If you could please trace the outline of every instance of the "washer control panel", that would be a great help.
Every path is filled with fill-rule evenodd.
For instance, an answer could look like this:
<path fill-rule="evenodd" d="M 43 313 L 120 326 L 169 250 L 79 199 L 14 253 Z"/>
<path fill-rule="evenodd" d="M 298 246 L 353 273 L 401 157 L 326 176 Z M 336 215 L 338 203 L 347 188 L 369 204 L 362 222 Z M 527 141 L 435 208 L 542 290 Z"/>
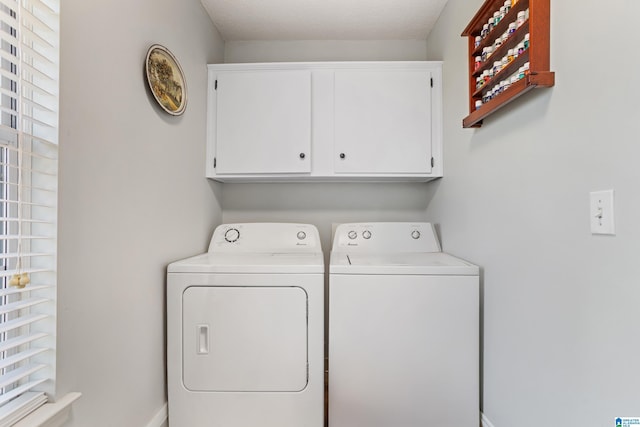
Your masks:
<path fill-rule="evenodd" d="M 339 225 L 336 229 L 333 241 L 333 251 L 395 252 L 440 252 L 441 248 L 434 229 L 431 223 L 419 223 L 399 222 L 397 223 L 352 223 Z"/>
<path fill-rule="evenodd" d="M 223 224 L 217 227 L 214 233 L 209 246 L 209 252 L 243 252 L 276 253 L 317 252 L 321 252 L 321 248 L 318 230 L 315 226 L 308 224 L 284 223 L 238 223 L 236 224 Z"/>

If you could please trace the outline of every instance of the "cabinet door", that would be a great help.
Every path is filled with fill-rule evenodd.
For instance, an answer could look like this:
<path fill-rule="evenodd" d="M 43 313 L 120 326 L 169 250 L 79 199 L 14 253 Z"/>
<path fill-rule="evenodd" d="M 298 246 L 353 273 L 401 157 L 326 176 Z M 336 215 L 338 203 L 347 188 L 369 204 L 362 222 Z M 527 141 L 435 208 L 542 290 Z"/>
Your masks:
<path fill-rule="evenodd" d="M 421 70 L 348 70 L 335 72 L 335 112 L 334 169 L 336 173 L 389 173 L 416 174 L 431 173 L 431 72 Z"/>
<path fill-rule="evenodd" d="M 311 124 L 311 77 L 309 71 L 289 70 L 272 71 L 222 72 L 217 75 L 216 124 L 216 173 L 221 174 L 310 173 Z"/>

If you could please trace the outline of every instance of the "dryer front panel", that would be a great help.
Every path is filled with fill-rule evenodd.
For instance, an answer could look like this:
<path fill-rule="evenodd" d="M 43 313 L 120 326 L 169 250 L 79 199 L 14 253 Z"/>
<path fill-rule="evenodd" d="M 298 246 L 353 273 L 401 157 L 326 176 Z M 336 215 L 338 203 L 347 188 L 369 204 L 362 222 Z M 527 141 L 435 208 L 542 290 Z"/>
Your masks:
<path fill-rule="evenodd" d="M 308 380 L 307 321 L 307 292 L 299 287 L 188 287 L 183 294 L 183 350 L 183 384 L 189 391 L 227 392 L 297 392 L 306 388 Z"/>

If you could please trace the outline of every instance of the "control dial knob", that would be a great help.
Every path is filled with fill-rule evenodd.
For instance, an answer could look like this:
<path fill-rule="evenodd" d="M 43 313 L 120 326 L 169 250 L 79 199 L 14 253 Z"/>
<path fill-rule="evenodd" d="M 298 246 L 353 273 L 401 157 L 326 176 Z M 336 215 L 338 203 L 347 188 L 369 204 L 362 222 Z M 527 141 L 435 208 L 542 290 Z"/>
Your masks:
<path fill-rule="evenodd" d="M 299 231 L 297 234 L 297 238 L 300 240 L 304 240 L 306 237 L 306 233 L 303 231 Z"/>
<path fill-rule="evenodd" d="M 411 233 L 411 237 L 414 239 L 419 239 L 421 235 L 420 231 L 416 230 L 415 230 Z"/>
<path fill-rule="evenodd" d="M 235 242 L 239 239 L 240 235 L 240 231 L 234 228 L 229 228 L 225 233 L 224 237 L 226 241 L 231 243 Z"/>
<path fill-rule="evenodd" d="M 357 236 L 357 232 L 352 230 L 353 231 L 349 231 L 347 235 L 348 235 L 348 238 L 352 240 L 356 238 Z"/>
<path fill-rule="evenodd" d="M 363 230 L 362 237 L 365 239 L 370 239 L 372 235 L 370 231 L 369 230 L 365 230 L 364 232 Z"/>

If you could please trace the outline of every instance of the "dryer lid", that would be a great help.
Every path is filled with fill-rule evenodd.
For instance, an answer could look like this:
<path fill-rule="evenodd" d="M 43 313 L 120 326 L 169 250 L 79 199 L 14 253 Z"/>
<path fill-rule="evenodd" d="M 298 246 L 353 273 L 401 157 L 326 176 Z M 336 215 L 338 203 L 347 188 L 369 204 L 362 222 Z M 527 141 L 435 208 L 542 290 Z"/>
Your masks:
<path fill-rule="evenodd" d="M 324 274 L 324 260 L 321 253 L 300 253 L 296 254 L 290 253 L 207 253 L 172 263 L 168 267 L 168 273 L 221 273 L 232 274 L 253 273 L 276 274 Z"/>

